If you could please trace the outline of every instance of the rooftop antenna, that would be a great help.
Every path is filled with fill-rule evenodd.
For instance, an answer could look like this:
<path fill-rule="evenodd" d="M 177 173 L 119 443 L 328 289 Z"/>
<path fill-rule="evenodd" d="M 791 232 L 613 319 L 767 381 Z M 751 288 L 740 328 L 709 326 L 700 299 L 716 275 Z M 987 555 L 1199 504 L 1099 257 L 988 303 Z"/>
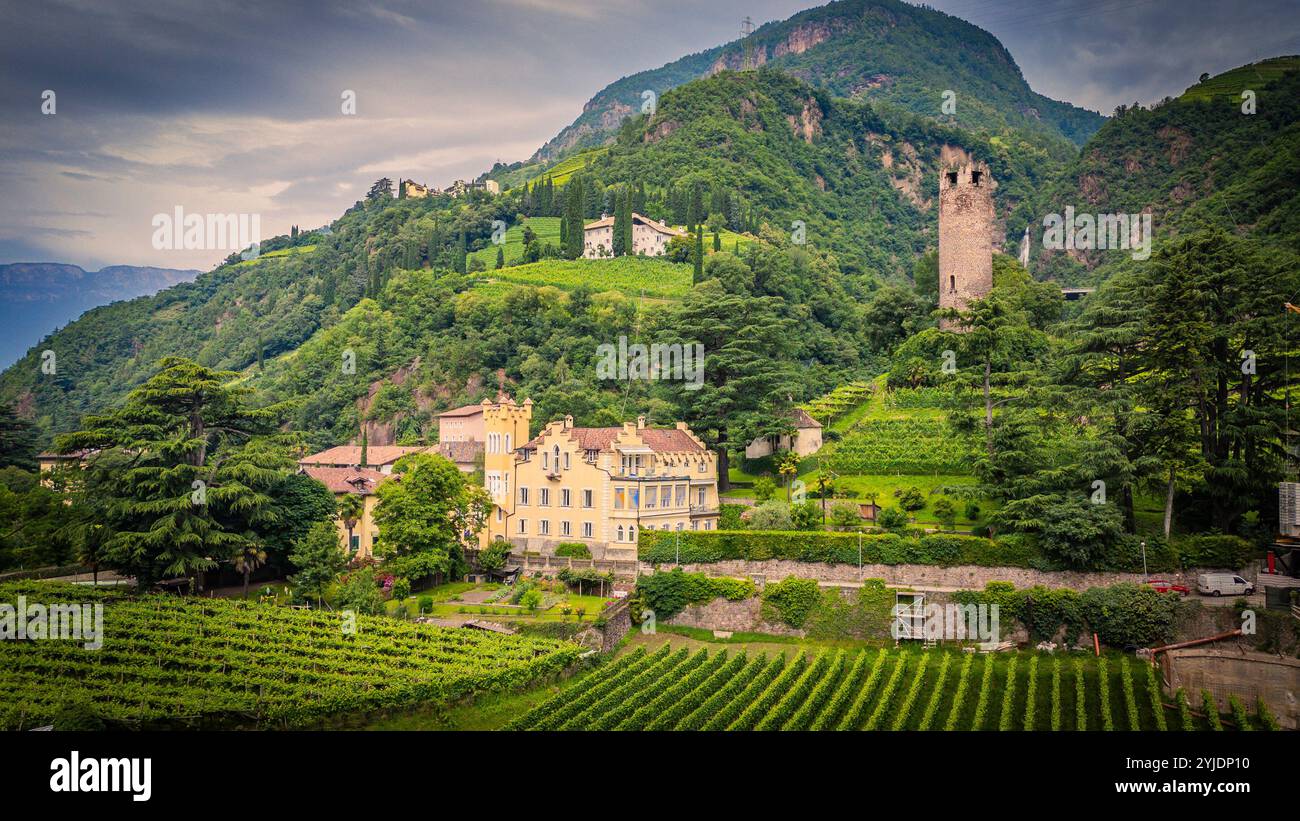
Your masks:
<path fill-rule="evenodd" d="M 742 71 L 754 69 L 753 44 L 747 40 L 753 32 L 754 26 L 751 18 L 747 15 L 741 22 L 741 28 L 740 32 L 743 43 Z"/>

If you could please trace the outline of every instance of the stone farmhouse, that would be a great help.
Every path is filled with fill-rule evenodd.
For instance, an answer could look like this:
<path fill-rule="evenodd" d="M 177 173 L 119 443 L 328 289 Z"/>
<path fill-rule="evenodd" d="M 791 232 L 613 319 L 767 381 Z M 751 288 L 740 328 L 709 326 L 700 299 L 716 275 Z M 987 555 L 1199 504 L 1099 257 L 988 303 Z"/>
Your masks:
<path fill-rule="evenodd" d="M 822 425 L 801 408 L 794 408 L 791 413 L 791 421 L 794 428 L 793 433 L 772 437 L 757 437 L 745 447 L 745 458 L 755 459 L 783 451 L 792 451 L 801 458 L 815 454 L 823 445 Z"/>
<path fill-rule="evenodd" d="M 633 231 L 633 248 L 631 253 L 635 255 L 660 256 L 666 252 L 668 243 L 673 237 L 685 237 L 687 232 L 666 225 L 639 214 L 632 213 Z M 615 220 L 613 216 L 602 216 L 601 219 L 584 225 L 584 246 L 583 257 L 589 259 L 607 258 L 613 256 L 613 231 Z"/>

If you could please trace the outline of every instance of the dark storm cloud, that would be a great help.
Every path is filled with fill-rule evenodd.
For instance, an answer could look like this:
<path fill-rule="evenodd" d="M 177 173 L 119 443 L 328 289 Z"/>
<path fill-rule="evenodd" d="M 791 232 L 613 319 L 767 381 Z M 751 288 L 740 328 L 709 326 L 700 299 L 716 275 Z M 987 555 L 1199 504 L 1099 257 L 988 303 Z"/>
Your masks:
<path fill-rule="evenodd" d="M 260 212 L 265 235 L 335 219 L 377 176 L 408 177 L 437 185 L 474 176 L 495 162 L 521 160 L 575 117 L 588 97 L 617 78 L 735 38 L 743 15 L 759 23 L 786 18 L 814 0 L 748 0 L 699 4 L 691 0 L 550 0 L 267 2 L 188 0 L 117 3 L 87 0 L 0 1 L 0 157 L 0 184 L 0 261 L 50 259 L 97 267 L 112 262 L 200 268 L 218 262 L 225 252 L 156 252 L 150 245 L 150 216 L 182 205 L 189 212 Z M 985 27 L 1003 41 L 1037 91 L 1107 113 L 1119 104 L 1180 93 L 1202 71 L 1216 72 L 1261 57 L 1300 52 L 1294 3 L 1277 0 L 1228 4 L 1199 0 L 929 0 L 929 4 Z M 342 117 L 340 96 L 346 88 L 357 93 L 357 117 Z M 41 93 L 48 88 L 57 92 L 57 115 L 41 114 Z"/>

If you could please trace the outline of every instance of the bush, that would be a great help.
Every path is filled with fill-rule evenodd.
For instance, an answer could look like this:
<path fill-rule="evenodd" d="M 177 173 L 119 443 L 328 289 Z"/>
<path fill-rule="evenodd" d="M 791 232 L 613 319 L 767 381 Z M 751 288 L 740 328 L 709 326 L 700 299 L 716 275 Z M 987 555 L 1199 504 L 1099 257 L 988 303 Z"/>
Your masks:
<path fill-rule="evenodd" d="M 753 490 L 756 501 L 760 503 L 771 500 L 775 494 L 776 490 L 776 485 L 774 480 L 768 476 L 759 476 L 753 483 Z"/>
<path fill-rule="evenodd" d="M 1185 567 L 1217 568 L 1235 570 L 1248 566 L 1258 553 L 1257 549 L 1248 541 L 1240 537 L 1227 535 L 1206 535 L 1188 537 L 1176 540 L 1173 546 Z"/>
<path fill-rule="evenodd" d="M 565 557 L 581 559 L 591 559 L 592 557 L 589 547 L 586 544 L 578 542 L 565 542 L 558 544 L 555 548 L 555 555 L 558 557 Z"/>
<path fill-rule="evenodd" d="M 789 505 L 783 502 L 772 500 L 763 502 L 755 507 L 750 514 L 750 527 L 756 530 L 787 531 L 794 529 Z"/>
<path fill-rule="evenodd" d="M 520 598 L 519 604 L 530 611 L 536 611 L 541 604 L 543 599 L 542 591 L 534 587 L 525 591 Z"/>
<path fill-rule="evenodd" d="M 434 600 L 432 596 L 428 595 L 420 595 L 417 600 L 418 609 L 419 613 L 424 614 L 431 613 L 433 610 Z"/>
<path fill-rule="evenodd" d="M 741 514 L 749 507 L 746 505 L 725 502 L 720 504 L 719 530 L 738 530 L 744 527 L 741 518 Z"/>
<path fill-rule="evenodd" d="M 899 492 L 896 492 L 899 504 L 902 509 L 909 512 L 913 512 L 918 511 L 924 508 L 926 502 L 924 493 L 917 486 L 913 486 Z"/>
<path fill-rule="evenodd" d="M 820 589 L 816 580 L 789 577 L 783 581 L 767 585 L 762 592 L 764 618 L 770 621 L 778 620 L 794 628 L 802 628 L 810 612 L 820 599 Z"/>
<path fill-rule="evenodd" d="M 666 620 L 678 614 L 688 605 L 706 603 L 716 598 L 724 598 L 730 601 L 739 601 L 755 596 L 756 590 L 753 582 L 747 579 L 717 578 L 699 574 L 684 573 L 679 567 L 669 572 L 661 572 L 639 578 L 633 595 L 632 612 L 635 617 L 643 608 L 647 608 L 655 614 L 656 619 Z"/>
<path fill-rule="evenodd" d="M 491 572 L 501 570 L 505 565 L 512 548 L 510 542 L 500 539 L 496 539 L 478 553 L 477 562 L 481 569 Z"/>
<path fill-rule="evenodd" d="M 909 523 L 909 518 L 906 512 L 900 508 L 881 508 L 878 514 L 877 524 L 886 530 L 897 532 L 906 529 Z"/>
<path fill-rule="evenodd" d="M 946 497 L 942 497 L 933 504 L 933 513 L 938 521 L 950 529 L 954 526 L 956 519 L 956 511 L 954 503 Z"/>
<path fill-rule="evenodd" d="M 964 513 L 966 519 L 973 522 L 979 519 L 982 511 L 979 505 L 973 501 L 968 501 L 965 506 Z"/>
<path fill-rule="evenodd" d="M 366 567 L 349 574 L 339 587 L 333 603 L 338 610 L 351 610 L 364 615 L 382 615 L 384 611 L 384 600 L 372 568 Z"/>
<path fill-rule="evenodd" d="M 1101 641 L 1114 647 L 1146 647 L 1167 643 L 1172 637 L 1175 614 L 1177 607 L 1177 597 L 1159 593 L 1149 587 L 1126 583 L 1121 583 L 1109 587 L 1089 589 L 1083 593 L 1081 601 L 1082 614 L 1088 625 L 1097 633 Z"/>
<path fill-rule="evenodd" d="M 411 584 L 408 578 L 400 577 L 394 580 L 391 589 L 391 598 L 400 602 L 410 596 L 411 592 Z"/>
<path fill-rule="evenodd" d="M 844 500 L 833 502 L 830 508 L 829 515 L 830 522 L 834 527 L 849 528 L 856 527 L 862 524 L 862 520 L 859 514 L 858 504 Z"/>

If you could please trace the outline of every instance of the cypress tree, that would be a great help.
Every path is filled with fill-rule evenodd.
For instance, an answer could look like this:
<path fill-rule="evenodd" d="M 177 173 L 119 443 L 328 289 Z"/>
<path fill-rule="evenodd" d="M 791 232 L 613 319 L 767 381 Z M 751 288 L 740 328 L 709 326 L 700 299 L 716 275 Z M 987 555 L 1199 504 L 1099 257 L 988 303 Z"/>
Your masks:
<path fill-rule="evenodd" d="M 499 247 L 498 248 L 496 260 L 496 268 L 500 269 L 504 267 L 504 257 L 503 248 Z"/>
<path fill-rule="evenodd" d="M 713 250 L 716 252 L 720 252 L 722 248 L 720 234 L 718 231 L 715 231 L 713 237 Z"/>
<path fill-rule="evenodd" d="M 694 264 L 693 283 L 700 283 L 703 279 L 703 264 L 704 256 L 703 233 L 703 228 L 701 225 L 695 234 L 696 239 Z"/>
<path fill-rule="evenodd" d="M 570 259 L 575 259 L 582 256 L 584 246 L 583 205 L 583 184 L 581 176 L 574 176 L 565 189 L 565 222 L 567 226 L 567 231 L 562 241 L 565 256 Z"/>

